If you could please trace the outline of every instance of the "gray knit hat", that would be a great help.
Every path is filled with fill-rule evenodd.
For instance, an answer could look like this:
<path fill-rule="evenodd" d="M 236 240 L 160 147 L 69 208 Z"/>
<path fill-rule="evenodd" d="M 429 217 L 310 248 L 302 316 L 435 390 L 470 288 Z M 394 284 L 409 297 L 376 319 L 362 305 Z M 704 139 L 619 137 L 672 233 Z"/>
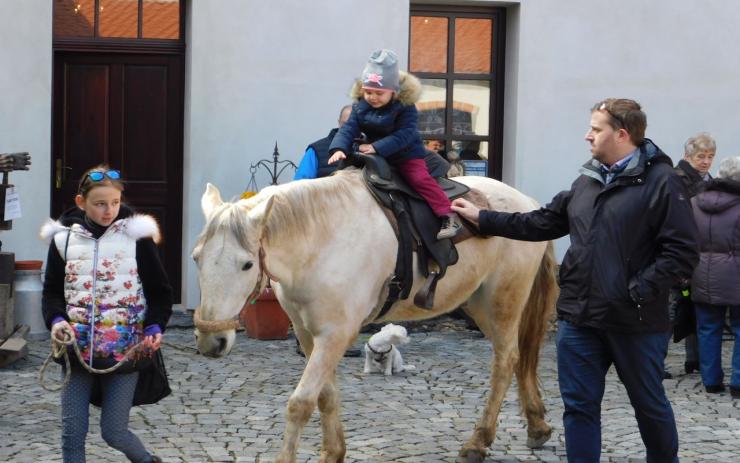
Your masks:
<path fill-rule="evenodd" d="M 373 52 L 370 56 L 362 74 L 362 88 L 399 91 L 400 87 L 399 82 L 399 76 L 398 57 L 393 51 L 385 49 L 380 49 Z"/>

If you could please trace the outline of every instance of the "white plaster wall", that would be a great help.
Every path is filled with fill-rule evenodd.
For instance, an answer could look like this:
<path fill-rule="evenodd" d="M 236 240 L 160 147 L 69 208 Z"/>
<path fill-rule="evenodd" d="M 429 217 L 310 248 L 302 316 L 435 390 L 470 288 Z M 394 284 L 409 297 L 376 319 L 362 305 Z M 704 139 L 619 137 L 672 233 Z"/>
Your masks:
<path fill-rule="evenodd" d="M 504 180 L 543 203 L 547 202 L 560 190 L 569 188 L 580 165 L 591 156 L 584 138 L 588 125 L 591 105 L 605 97 L 627 97 L 641 102 L 648 119 L 647 134 L 676 162 L 682 157 L 684 140 L 700 131 L 708 131 L 717 139 L 718 151 L 712 173 L 723 158 L 740 154 L 740 90 L 740 65 L 736 44 L 740 44 L 740 2 L 729 0 L 622 0 L 618 2 L 607 0 L 523 0 L 516 2 L 464 2 L 468 4 L 487 4 L 508 6 L 504 140 Z M 568 240 L 558 241 L 558 254 L 562 256 Z"/>
<path fill-rule="evenodd" d="M 642 103 L 648 116 L 648 135 L 677 162 L 686 138 L 700 130 L 710 131 L 718 141 L 718 159 L 740 154 L 740 91 L 740 67 L 735 44 L 740 43 L 740 2 L 729 0 L 621 0 L 530 0 L 447 2 L 438 3 L 507 6 L 507 40 L 504 136 L 504 180 L 544 203 L 574 180 L 578 167 L 590 156 L 584 138 L 591 104 L 608 96 L 632 97 Z M 409 0 L 378 0 L 372 4 L 373 22 L 359 21 L 369 4 L 355 0 L 274 0 L 188 1 L 188 22 L 186 88 L 183 259 L 184 306 L 193 308 L 198 302 L 197 275 L 188 255 L 203 224 L 198 202 L 208 180 L 221 187 L 225 199 L 240 194 L 249 179 L 249 164 L 270 156 L 276 139 L 283 158 L 298 161 L 306 143 L 323 136 L 334 124 L 338 108 L 347 101 L 347 90 L 373 48 L 394 48 L 406 63 Z M 0 232 L 4 250 L 15 251 L 18 259 L 45 258 L 46 247 L 36 239 L 38 228 L 49 212 L 52 51 L 51 0 L 0 0 L 0 152 L 30 151 L 33 161 L 31 172 L 13 172 L 10 177 L 21 193 L 23 214 L 10 231 Z M 267 178 L 261 174 L 257 182 L 264 187 Z M 567 241 L 563 240 L 558 247 L 561 254 Z"/>
<path fill-rule="evenodd" d="M 248 183 L 250 164 L 264 158 L 271 158 L 276 140 L 282 157 L 298 163 L 307 144 L 326 135 L 335 124 L 340 107 L 349 102 L 348 93 L 353 79 L 359 75 L 366 60 L 374 48 L 393 48 L 402 59 L 402 68 L 406 68 L 409 5 L 407 0 L 377 0 L 371 4 L 357 0 L 305 0 L 255 1 L 224 0 L 217 2 L 193 1 L 189 3 L 188 78 L 186 104 L 183 255 L 184 263 L 183 306 L 194 307 L 199 299 L 196 270 L 188 255 L 204 223 L 199 204 L 207 181 L 218 185 L 225 200 L 239 195 Z M 260 171 L 257 181 L 261 188 L 268 183 L 267 177 Z M 292 178 L 291 171 L 280 178 L 281 182 Z M 373 21 L 361 20 L 369 11 Z"/>
<path fill-rule="evenodd" d="M 14 252 L 16 260 L 38 259 L 45 260 L 47 247 L 38 238 L 39 227 L 50 214 L 50 139 L 51 135 L 52 31 L 51 0 L 0 0 L 0 153 L 27 151 L 31 154 L 31 170 L 10 172 L 9 181 L 15 185 L 21 197 L 22 218 L 14 220 L 10 231 L 0 231 L 3 252 Z"/>

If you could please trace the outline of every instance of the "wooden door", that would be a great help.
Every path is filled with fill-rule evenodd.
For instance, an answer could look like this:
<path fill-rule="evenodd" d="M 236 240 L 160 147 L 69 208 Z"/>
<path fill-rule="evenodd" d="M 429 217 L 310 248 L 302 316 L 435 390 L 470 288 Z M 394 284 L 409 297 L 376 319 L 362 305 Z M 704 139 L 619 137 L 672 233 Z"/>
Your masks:
<path fill-rule="evenodd" d="M 52 177 L 52 217 L 58 217 L 63 211 L 72 206 L 81 175 L 92 166 L 105 163 L 121 171 L 125 184 L 124 201 L 138 211 L 151 214 L 158 219 L 164 240 L 160 245 L 160 253 L 174 290 L 176 302 L 180 302 L 181 284 L 182 204 L 183 58 L 181 54 L 145 54 L 66 52 L 57 51 L 54 58 Z"/>

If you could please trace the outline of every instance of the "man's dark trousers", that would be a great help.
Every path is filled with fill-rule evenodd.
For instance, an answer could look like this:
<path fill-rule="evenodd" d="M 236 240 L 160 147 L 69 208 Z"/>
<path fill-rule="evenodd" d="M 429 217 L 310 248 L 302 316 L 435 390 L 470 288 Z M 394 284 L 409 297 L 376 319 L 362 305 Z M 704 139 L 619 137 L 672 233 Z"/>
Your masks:
<path fill-rule="evenodd" d="M 563 418 L 568 461 L 572 463 L 599 462 L 601 446 L 601 403 L 605 388 L 605 376 L 612 363 L 626 389 L 635 413 L 642 439 L 647 448 L 647 462 L 678 462 L 678 437 L 673 412 L 663 387 L 664 360 L 668 342 L 665 333 L 629 334 L 608 332 L 603 330 L 576 326 L 564 320 L 558 320 L 557 353 L 560 390 L 565 409 Z"/>

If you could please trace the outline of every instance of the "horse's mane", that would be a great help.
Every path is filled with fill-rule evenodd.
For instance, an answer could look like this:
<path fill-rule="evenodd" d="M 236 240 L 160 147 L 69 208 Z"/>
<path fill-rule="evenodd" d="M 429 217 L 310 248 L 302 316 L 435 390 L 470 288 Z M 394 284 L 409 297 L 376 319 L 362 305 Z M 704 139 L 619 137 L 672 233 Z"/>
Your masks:
<path fill-rule="evenodd" d="M 344 213 L 352 208 L 356 200 L 356 195 L 358 188 L 363 189 L 360 170 L 352 169 L 338 171 L 330 177 L 317 180 L 294 182 L 276 190 L 270 197 L 272 204 L 268 205 L 267 218 L 265 222 L 265 238 L 274 244 L 283 241 L 308 240 L 311 236 L 316 237 L 328 236 L 327 232 L 331 229 L 331 216 Z M 315 231 L 320 233 L 311 233 Z"/>
<path fill-rule="evenodd" d="M 196 249 L 203 243 L 211 239 L 219 230 L 226 229 L 235 237 L 243 248 L 255 252 L 256 250 L 250 245 L 249 234 L 249 230 L 247 214 L 248 209 L 242 200 L 237 202 L 225 202 L 216 207 L 207 221 L 206 226 L 196 242 Z"/>
<path fill-rule="evenodd" d="M 243 248 L 251 252 L 256 252 L 259 246 L 258 240 L 263 237 L 269 242 L 276 244 L 280 242 L 305 241 L 314 236 L 328 236 L 331 215 L 349 210 L 355 201 L 357 188 L 363 188 L 360 171 L 349 169 L 336 172 L 333 176 L 319 180 L 301 181 L 267 188 L 252 198 L 235 202 L 225 202 L 216 207 L 211 214 L 196 244 L 196 249 L 204 242 L 212 238 L 220 230 L 228 230 L 238 241 Z M 255 236 L 255 223 L 259 224 L 264 220 L 263 236 Z"/>

